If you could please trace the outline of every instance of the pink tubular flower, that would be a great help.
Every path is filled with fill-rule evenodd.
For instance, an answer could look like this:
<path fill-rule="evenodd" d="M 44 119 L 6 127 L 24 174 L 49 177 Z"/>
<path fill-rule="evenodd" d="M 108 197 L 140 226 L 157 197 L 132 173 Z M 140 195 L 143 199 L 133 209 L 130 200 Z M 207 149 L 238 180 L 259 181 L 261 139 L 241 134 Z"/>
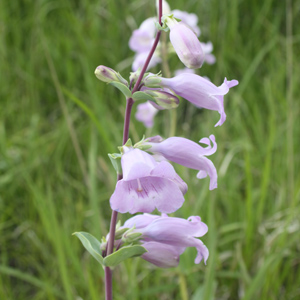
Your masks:
<path fill-rule="evenodd" d="M 195 74 L 195 70 L 193 69 L 185 68 L 183 69 L 179 69 L 174 72 L 175 76 L 177 76 L 181 74 L 192 73 L 190 74 Z"/>
<path fill-rule="evenodd" d="M 141 256 L 144 259 L 160 267 L 176 267 L 179 261 L 179 256 L 184 252 L 187 247 L 195 247 L 198 252 L 194 263 L 198 264 L 203 258 L 205 264 L 209 254 L 207 247 L 196 237 L 201 237 L 207 233 L 208 229 L 206 224 L 202 222 L 200 216 L 191 216 L 186 220 L 181 218 L 169 217 L 166 215 L 158 216 L 146 214 L 136 216 L 126 221 L 123 227 L 135 226 L 134 232 L 142 233 L 141 240 L 142 246 L 146 248 L 149 251 Z"/>
<path fill-rule="evenodd" d="M 157 218 L 147 226 L 138 230 L 138 232 L 142 233 L 143 238 L 149 240 L 178 247 L 179 253 L 184 251 L 186 247 L 196 247 L 198 253 L 196 257 L 195 262 L 197 265 L 203 258 L 205 263 L 209 255 L 208 250 L 201 240 L 194 238 L 196 237 L 200 237 L 206 234 L 208 230 L 207 226 L 202 222 L 200 217 L 196 216 L 191 216 L 187 220 L 179 218 L 169 217 L 165 217 Z"/>
<path fill-rule="evenodd" d="M 170 30 L 170 40 L 179 58 L 186 67 L 193 69 L 199 68 L 202 66 L 204 59 L 204 53 L 201 46 L 200 42 L 196 35 L 190 27 L 183 22 L 179 22 L 175 19 L 173 15 L 169 16 L 164 16 L 162 21 L 166 23 Z"/>
<path fill-rule="evenodd" d="M 179 261 L 180 254 L 182 254 L 181 251 L 178 251 L 178 248 L 170 245 L 152 241 L 150 242 L 146 242 L 141 245 L 149 252 L 144 253 L 141 257 L 142 258 L 147 261 L 159 267 L 164 268 L 176 267 L 178 265 Z"/>
<path fill-rule="evenodd" d="M 178 10 L 173 10 L 172 13 L 173 14 L 175 18 L 179 19 L 184 23 L 190 27 L 195 33 L 199 38 L 201 32 L 199 27 L 197 26 L 198 20 L 198 18 L 196 14 Z"/>
<path fill-rule="evenodd" d="M 219 126 L 223 124 L 226 119 L 226 115 L 224 109 L 223 99 L 224 95 L 228 93 L 230 88 L 235 86 L 239 83 L 237 80 L 233 80 L 229 81 L 225 78 L 223 84 L 218 87 L 211 82 L 204 78 L 198 75 L 194 74 L 189 74 L 181 74 L 175 77 L 171 78 L 161 78 L 160 84 L 164 87 L 168 88 L 174 91 L 178 95 L 184 98 L 198 107 L 204 108 L 212 110 L 218 111 L 220 115 L 220 119 L 215 126 Z"/>
<path fill-rule="evenodd" d="M 202 66 L 205 56 L 200 43 L 196 35 L 185 23 L 181 22 L 177 22 L 170 26 L 170 40 L 179 58 L 184 65 L 189 68 L 194 69 L 199 68 Z"/>
<path fill-rule="evenodd" d="M 148 102 L 142 103 L 137 105 L 137 111 L 135 115 L 135 117 L 138 121 L 143 122 L 144 126 L 148 128 L 154 127 L 153 126 L 154 122 L 154 118 L 158 111 L 154 106 L 147 101 Z"/>
<path fill-rule="evenodd" d="M 122 227 L 123 228 L 130 228 L 135 227 L 136 229 L 143 228 L 147 226 L 154 220 L 161 217 L 161 216 L 144 213 L 145 214 L 140 214 L 133 217 L 132 217 L 126 221 Z"/>
<path fill-rule="evenodd" d="M 122 213 L 128 212 L 132 214 L 138 212 L 151 212 L 156 208 L 161 212 L 170 213 L 175 211 L 182 206 L 184 199 L 183 195 L 187 192 L 187 185 L 179 176 L 169 162 L 163 161 L 158 164 L 151 155 L 138 149 L 123 147 L 126 154 L 122 155 L 121 162 L 123 173 L 123 179 L 118 181 L 114 192 L 110 199 L 111 208 Z"/>
<path fill-rule="evenodd" d="M 199 170 L 197 175 L 198 179 L 205 178 L 208 174 L 210 178 L 210 190 L 217 188 L 217 172 L 215 167 L 213 163 L 207 158 L 205 156 L 211 155 L 216 152 L 217 148 L 214 135 L 210 135 L 210 141 L 207 137 L 200 140 L 200 143 L 206 144 L 208 146 L 205 148 L 201 147 L 200 145 L 190 140 L 180 137 L 171 137 L 167 139 L 162 141 L 157 137 L 147 139 L 144 144 L 152 147 L 146 150 L 155 154 L 160 154 L 166 159 L 184 166 L 193 169 Z M 213 146 L 212 148 L 210 144 L 211 139 Z"/>

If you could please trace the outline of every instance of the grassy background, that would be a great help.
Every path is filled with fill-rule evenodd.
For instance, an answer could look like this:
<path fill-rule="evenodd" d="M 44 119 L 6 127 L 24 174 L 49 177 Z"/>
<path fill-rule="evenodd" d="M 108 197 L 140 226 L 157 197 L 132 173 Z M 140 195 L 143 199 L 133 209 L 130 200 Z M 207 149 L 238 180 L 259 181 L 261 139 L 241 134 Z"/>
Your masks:
<path fill-rule="evenodd" d="M 93 74 L 95 67 L 100 64 L 116 68 L 126 77 L 130 70 L 130 58 L 133 54 L 127 46 L 132 31 L 146 18 L 155 14 L 154 1 L 75 1 L 59 0 L 13 1 L 5 0 L 0 2 L 0 71 L 1 77 L 0 104 L 0 299 L 66 299 L 104 299 L 103 286 L 103 271 L 83 248 L 78 239 L 70 235 L 75 231 L 88 231 L 99 238 L 108 232 L 110 213 L 108 200 L 114 188 L 116 178 L 107 156 L 108 152 L 115 151 L 121 141 L 125 101 L 117 90 L 98 81 Z M 215 84 L 220 84 L 225 76 L 230 79 L 238 79 L 241 83 L 225 97 L 226 123 L 221 127 L 213 128 L 219 117 L 216 112 L 199 110 L 183 100 L 178 110 L 177 135 L 196 140 L 213 133 L 218 143 L 218 151 L 212 158 L 219 175 L 219 188 L 208 192 L 208 180 L 196 180 L 194 171 L 178 167 L 178 172 L 189 185 L 186 202 L 176 215 L 182 217 L 199 214 L 209 227 L 209 233 L 202 239 L 211 252 L 207 265 L 194 265 L 195 249 L 189 249 L 182 255 L 179 267 L 162 271 L 139 259 L 134 259 L 120 265 L 114 272 L 115 299 L 245 299 L 300 299 L 299 216 L 300 181 L 299 170 L 300 125 L 299 120 L 299 70 L 300 34 L 297 22 L 300 9 L 300 2 L 268 0 L 180 1 L 174 0 L 171 7 L 197 13 L 203 41 L 212 40 L 217 61 L 213 66 L 204 65 L 200 74 L 209 76 Z M 151 134 L 167 135 L 169 114 L 161 112 Z M 130 134 L 135 142 L 145 133 L 144 127 L 133 119 Z M 172 69 L 181 67 L 177 60 L 172 60 Z"/>

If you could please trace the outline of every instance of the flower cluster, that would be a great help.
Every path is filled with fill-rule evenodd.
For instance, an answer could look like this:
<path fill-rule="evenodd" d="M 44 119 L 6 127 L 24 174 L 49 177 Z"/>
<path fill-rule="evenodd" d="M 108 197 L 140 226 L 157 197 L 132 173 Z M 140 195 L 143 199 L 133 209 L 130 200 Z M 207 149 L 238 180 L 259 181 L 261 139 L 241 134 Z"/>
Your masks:
<path fill-rule="evenodd" d="M 179 69 L 174 72 L 175 76 L 181 73 L 195 73 L 195 69 L 200 68 L 205 61 L 208 64 L 214 64 L 216 60 L 215 56 L 212 53 L 213 49 L 213 45 L 211 41 L 204 43 L 199 41 L 198 38 L 201 33 L 201 31 L 198 25 L 198 18 L 196 14 L 178 10 L 171 10 L 167 2 L 163 0 L 163 8 L 165 23 L 167 24 L 170 31 L 170 44 L 167 48 L 169 54 L 177 53 L 178 56 L 181 61 L 186 67 L 185 69 Z M 152 17 L 145 20 L 138 29 L 134 30 L 129 41 L 129 47 L 136 53 L 134 59 L 132 66 L 133 71 L 136 71 L 142 67 L 152 46 L 156 32 L 155 22 L 156 18 Z M 143 123 L 145 127 L 149 128 L 153 127 L 154 122 L 154 118 L 158 111 L 158 108 L 154 106 L 155 110 L 149 103 L 147 105 L 143 104 L 137 104 L 137 112 L 135 116 L 137 120 Z M 162 62 L 160 43 L 158 46 L 149 64 L 148 69 L 153 67 Z"/>
<path fill-rule="evenodd" d="M 144 259 L 157 266 L 165 268 L 177 266 L 180 256 L 188 246 L 197 248 L 196 264 L 203 260 L 205 264 L 209 254 L 207 247 L 198 238 L 206 234 L 208 229 L 198 216 L 192 216 L 187 219 L 168 217 L 167 214 L 176 212 L 184 203 L 188 185 L 176 172 L 171 163 L 178 164 L 191 169 L 197 170 L 197 179 L 209 178 L 209 190 L 217 189 L 217 171 L 213 163 L 208 157 L 216 152 L 217 146 L 214 134 L 201 139 L 198 143 L 183 137 L 172 136 L 165 139 L 160 136 L 148 137 L 133 145 L 130 139 L 119 149 L 120 153 L 110 154 L 110 158 L 119 176 L 115 189 L 110 199 L 110 204 L 113 211 L 121 213 L 142 213 L 127 220 L 122 227 L 119 226 L 115 236 L 110 234 L 102 241 L 101 248 L 106 254 L 107 239 L 112 239 L 111 245 L 115 245 L 117 249 L 137 245 L 143 247 L 143 253 L 138 254 Z M 129 47 L 137 53 L 132 67 L 134 72 L 129 76 L 129 83 L 117 72 L 110 68 L 100 65 L 95 72 L 97 78 L 118 88 L 127 97 L 127 103 L 142 102 L 137 108 L 136 118 L 144 123 L 146 127 L 152 127 L 154 117 L 158 110 L 178 108 L 180 96 L 197 107 L 219 112 L 220 119 L 214 126 L 220 126 L 225 122 L 224 97 L 230 89 L 238 84 L 238 80 L 225 80 L 220 86 L 216 86 L 207 78 L 197 75 L 194 70 L 201 67 L 204 61 L 208 63 L 215 63 L 215 58 L 211 53 L 213 47 L 211 42 L 204 44 L 199 41 L 200 30 L 197 24 L 198 20 L 196 15 L 176 10 L 170 11 L 168 4 L 164 2 L 165 13 L 161 19 L 161 23 L 155 25 L 155 18 L 149 18 L 142 23 L 139 29 L 135 30 L 130 38 Z M 181 62 L 186 66 L 185 70 L 177 71 L 175 76 L 171 78 L 165 78 L 161 74 L 141 73 L 140 69 L 144 63 L 150 49 L 154 53 L 148 67 L 152 67 L 161 61 L 160 51 L 152 48 L 157 30 L 168 30 L 171 45 Z M 150 215 L 156 209 L 162 215 Z"/>

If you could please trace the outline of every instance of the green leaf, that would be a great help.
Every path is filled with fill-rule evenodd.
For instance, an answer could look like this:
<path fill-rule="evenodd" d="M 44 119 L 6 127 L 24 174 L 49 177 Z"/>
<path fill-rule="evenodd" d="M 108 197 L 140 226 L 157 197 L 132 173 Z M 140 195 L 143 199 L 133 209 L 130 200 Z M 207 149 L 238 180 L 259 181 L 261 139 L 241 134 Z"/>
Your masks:
<path fill-rule="evenodd" d="M 139 91 L 135 92 L 132 96 L 133 100 L 136 101 L 149 101 L 147 100 L 155 102 L 155 99 L 153 97 L 146 93 L 144 92 Z"/>
<path fill-rule="evenodd" d="M 118 89 L 124 94 L 126 98 L 128 98 L 132 97 L 132 93 L 131 92 L 127 86 L 119 82 L 115 81 L 111 82 L 108 84 L 112 85 Z"/>
<path fill-rule="evenodd" d="M 123 247 L 117 251 L 108 256 L 105 257 L 103 261 L 104 265 L 109 267 L 113 267 L 117 265 L 123 261 L 129 258 L 135 257 L 136 256 L 140 256 L 147 251 L 145 248 L 139 245 L 134 245 L 132 246 L 127 246 Z"/>
<path fill-rule="evenodd" d="M 86 232 L 76 232 L 72 234 L 75 235 L 80 239 L 80 240 L 87 251 L 102 265 L 104 265 L 103 259 L 100 248 L 101 248 L 101 244 L 95 237 L 90 234 Z"/>

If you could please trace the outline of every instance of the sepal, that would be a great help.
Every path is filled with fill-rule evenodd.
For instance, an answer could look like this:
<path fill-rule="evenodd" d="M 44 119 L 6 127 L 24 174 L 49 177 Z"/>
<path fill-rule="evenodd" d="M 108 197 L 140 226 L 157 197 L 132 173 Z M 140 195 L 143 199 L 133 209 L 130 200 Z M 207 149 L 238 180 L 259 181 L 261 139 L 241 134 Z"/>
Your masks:
<path fill-rule="evenodd" d="M 159 24 L 159 22 L 155 22 L 155 25 L 158 30 L 167 32 L 177 23 L 181 21 L 180 19 L 176 18 L 175 18 L 173 14 L 164 14 L 162 17 L 161 22 L 162 20 L 162 25 Z"/>
<path fill-rule="evenodd" d="M 153 146 L 144 144 L 145 141 L 145 135 L 144 135 L 141 141 L 137 142 L 133 147 L 139 149 L 143 151 L 145 151 L 151 148 Z M 148 139 L 146 140 L 147 142 L 148 140 Z"/>
<path fill-rule="evenodd" d="M 131 228 L 130 230 L 125 233 L 122 237 L 122 241 L 125 243 L 131 243 L 140 239 L 142 235 L 142 233 L 138 232 L 132 232 Z"/>
<path fill-rule="evenodd" d="M 154 98 L 155 102 L 160 108 L 167 109 L 172 109 L 178 107 L 179 103 L 179 99 L 174 95 L 170 93 L 164 91 L 156 90 L 146 90 L 145 93 L 146 93 L 152 97 Z"/>
<path fill-rule="evenodd" d="M 128 152 L 128 148 L 132 148 L 132 142 L 130 138 L 129 138 L 126 143 L 122 146 L 119 146 L 118 148 L 122 155 L 126 153 L 127 150 Z"/>
<path fill-rule="evenodd" d="M 132 95 L 132 97 L 134 101 L 151 101 L 155 102 L 155 101 L 154 97 L 153 97 L 147 93 L 146 92 L 138 91 L 136 92 Z"/>
<path fill-rule="evenodd" d="M 115 235 L 115 240 L 117 240 L 121 239 L 124 233 L 130 229 L 128 228 L 119 228 L 121 229 L 117 229 Z"/>
<path fill-rule="evenodd" d="M 155 88 L 161 88 L 161 75 L 159 74 L 152 74 L 148 75 L 148 76 L 144 78 L 144 83 L 146 87 Z"/>

